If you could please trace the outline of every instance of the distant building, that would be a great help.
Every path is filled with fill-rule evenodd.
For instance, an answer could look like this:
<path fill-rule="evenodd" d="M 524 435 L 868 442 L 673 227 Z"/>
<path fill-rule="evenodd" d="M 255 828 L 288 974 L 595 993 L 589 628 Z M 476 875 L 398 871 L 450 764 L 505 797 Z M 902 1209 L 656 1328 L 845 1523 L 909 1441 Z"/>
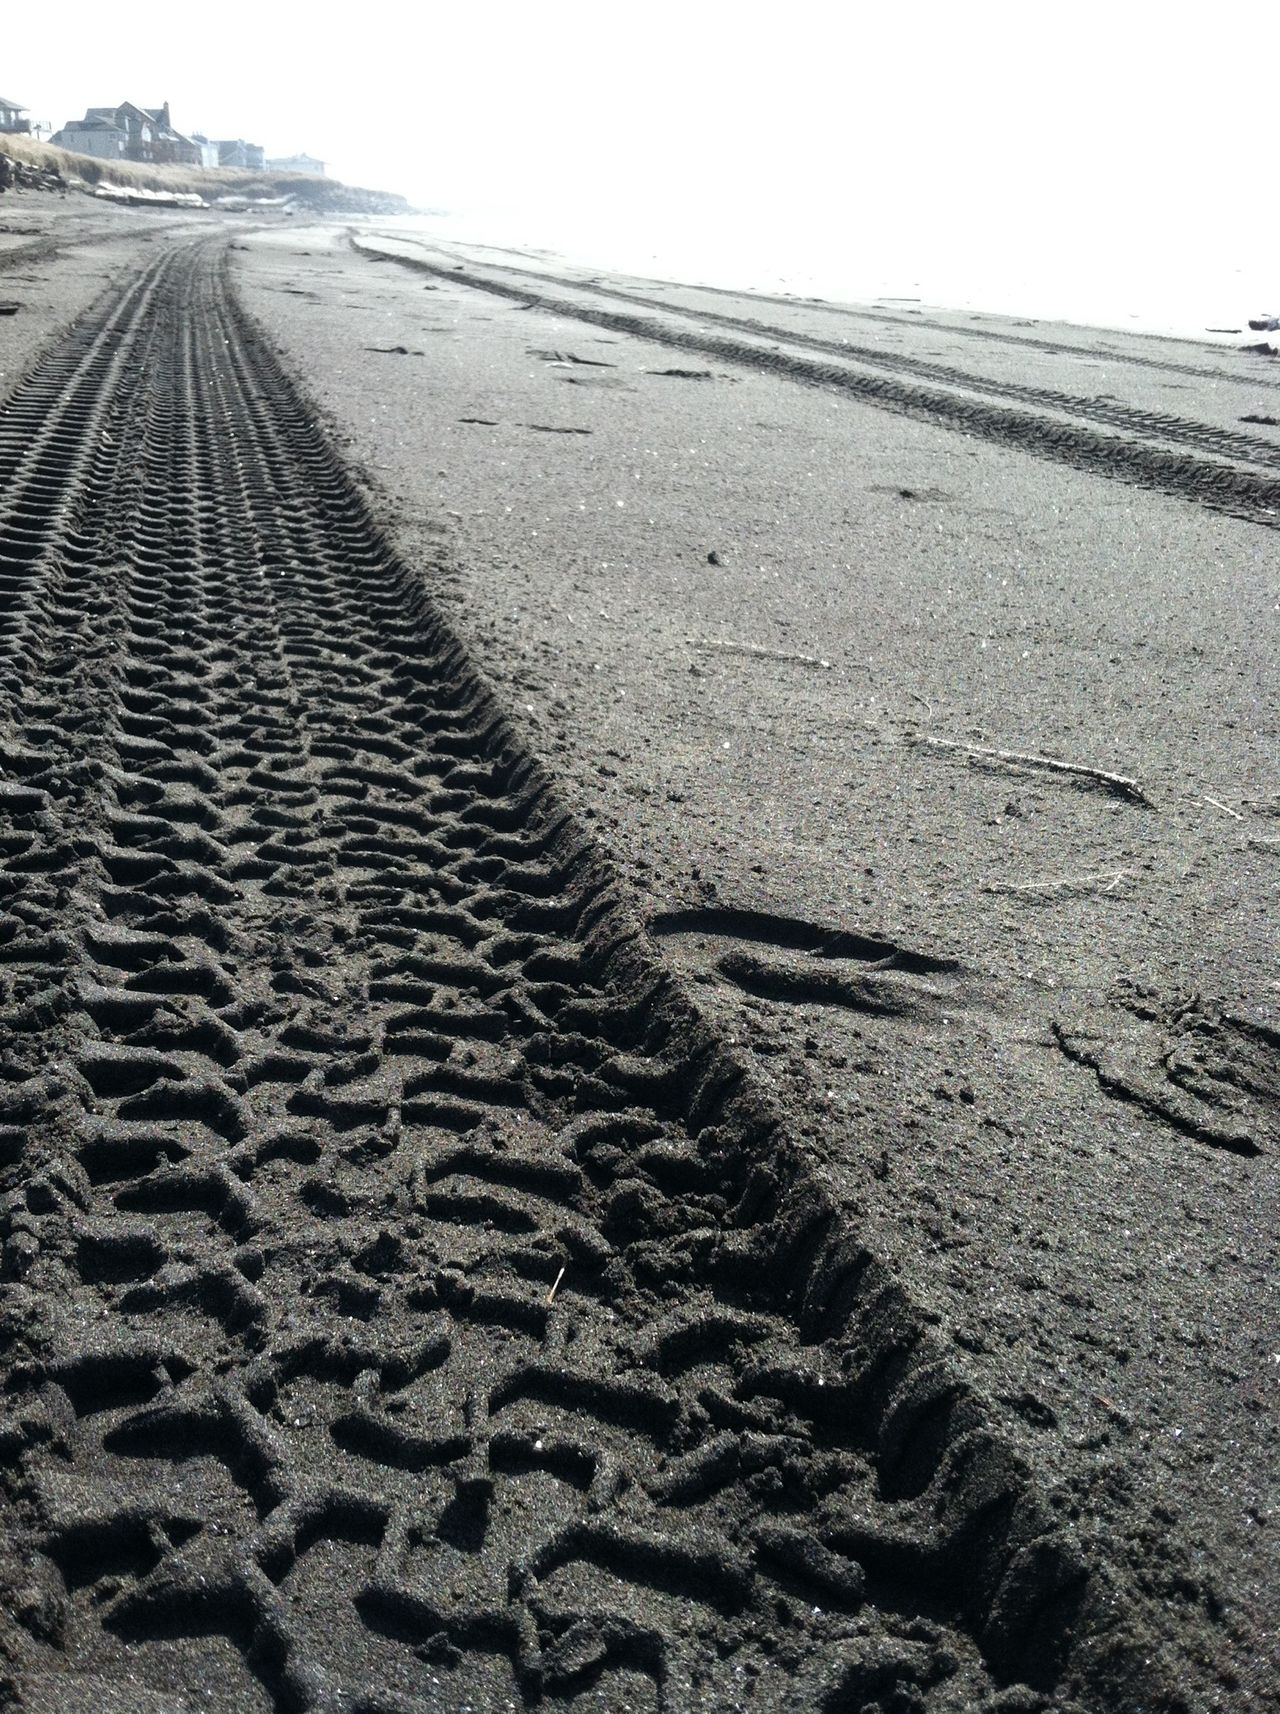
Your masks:
<path fill-rule="evenodd" d="M 128 133 L 109 119 L 86 119 L 78 121 L 71 121 L 53 136 L 52 143 L 70 151 L 103 159 L 120 160 L 125 158 L 128 141 Z"/>
<path fill-rule="evenodd" d="M 151 164 L 201 165 L 200 146 L 173 127 L 168 102 L 149 110 L 128 102 L 116 106 L 89 107 L 82 121 L 71 121 L 52 139 L 55 143 L 78 152 Z M 123 136 L 123 148 L 117 148 L 119 136 Z"/>
<path fill-rule="evenodd" d="M 200 133 L 193 133 L 191 140 L 200 149 L 201 157 L 201 166 L 207 169 L 219 167 L 220 162 L 219 144 Z"/>
<path fill-rule="evenodd" d="M 23 117 L 29 110 L 19 104 L 0 96 L 0 134 L 26 134 L 31 129 L 29 120 Z"/>
<path fill-rule="evenodd" d="M 220 140 L 217 145 L 219 153 L 219 165 L 224 167 L 262 171 L 265 167 L 265 151 L 262 146 L 245 142 L 242 138 L 233 140 Z"/>
<path fill-rule="evenodd" d="M 269 170 L 284 173 L 310 174 L 316 176 L 325 176 L 325 162 L 302 152 L 295 156 L 269 159 L 266 164 Z"/>

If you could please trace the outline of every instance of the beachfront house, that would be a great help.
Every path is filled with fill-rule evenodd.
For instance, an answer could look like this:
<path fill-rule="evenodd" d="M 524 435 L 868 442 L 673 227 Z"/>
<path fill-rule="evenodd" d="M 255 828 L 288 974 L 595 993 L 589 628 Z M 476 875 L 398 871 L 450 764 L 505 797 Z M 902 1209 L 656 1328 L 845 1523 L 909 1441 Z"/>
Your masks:
<path fill-rule="evenodd" d="M 25 116 L 28 110 L 20 104 L 0 96 L 0 134 L 25 134 L 30 132 L 30 121 Z"/>
<path fill-rule="evenodd" d="M 200 165 L 207 169 L 216 169 L 220 164 L 219 147 L 218 143 L 209 139 L 203 133 L 192 133 L 191 140 L 200 150 Z"/>
<path fill-rule="evenodd" d="M 262 146 L 248 143 L 242 139 L 219 140 L 218 146 L 220 166 L 228 168 L 239 168 L 260 171 L 265 168 L 265 151 Z"/>
<path fill-rule="evenodd" d="M 88 108 L 82 121 L 69 121 L 52 140 L 60 146 L 82 153 L 151 164 L 163 163 L 199 166 L 202 160 L 200 147 L 173 127 L 168 102 L 155 109 L 146 109 L 125 101 L 117 106 L 97 106 Z"/>
<path fill-rule="evenodd" d="M 266 164 L 269 169 L 275 172 L 305 174 L 317 176 L 325 176 L 325 162 L 305 153 L 300 153 L 295 156 L 269 159 Z"/>
<path fill-rule="evenodd" d="M 111 160 L 124 160 L 128 139 L 127 132 L 109 119 L 87 119 L 76 121 L 70 121 L 50 139 L 56 145 L 78 154 Z"/>

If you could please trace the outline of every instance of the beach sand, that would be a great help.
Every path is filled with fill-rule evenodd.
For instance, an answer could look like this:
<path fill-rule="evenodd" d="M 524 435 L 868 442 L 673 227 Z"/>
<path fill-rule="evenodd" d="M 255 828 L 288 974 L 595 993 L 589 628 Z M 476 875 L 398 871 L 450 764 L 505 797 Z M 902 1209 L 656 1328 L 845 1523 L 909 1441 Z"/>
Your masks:
<path fill-rule="evenodd" d="M 1216 1586 L 1261 1650 L 1275 1645 L 1277 1121 L 1280 1117 L 1276 902 L 1280 874 L 1280 770 L 1274 666 L 1280 635 L 1280 428 L 1239 419 L 1280 414 L 1280 371 L 1264 357 L 1126 334 L 891 306 L 843 310 L 616 279 L 605 286 L 696 313 L 672 326 L 723 336 L 702 314 L 766 324 L 765 351 L 795 335 L 903 356 L 929 386 L 941 364 L 984 384 L 1040 390 L 1134 413 L 1097 433 L 1177 455 L 1159 417 L 1249 438 L 1247 467 L 1277 486 L 1266 515 L 1247 520 L 1112 476 L 1105 447 L 1087 472 L 760 369 L 675 349 L 548 311 L 547 297 L 642 316 L 660 312 L 560 280 L 588 277 L 533 257 L 467 252 L 462 269 L 526 292 L 515 300 L 351 254 L 342 240 L 315 233 L 262 242 L 236 261 L 245 300 L 301 376 L 417 564 L 433 568 L 456 623 L 639 892 L 671 958 L 698 984 L 699 1000 L 747 1046 L 861 1224 L 946 1332 L 959 1365 L 996 1404 L 1005 1428 L 1099 1534 L 1138 1556 L 1183 1541 L 1200 1589 L 1152 1580 L 1162 1599 L 1198 1608 Z M 814 959 L 809 931 L 845 930 L 904 953 L 892 995 L 868 994 L 859 961 Z M 1138 780 L 1147 802 L 1096 789 L 1084 778 L 966 753 L 965 746 L 1041 755 Z M 1018 400 L 1046 422 L 1090 420 Z M 463 253 L 421 254 L 448 272 Z M 1204 457 L 1235 463 L 1208 435 Z"/>
<path fill-rule="evenodd" d="M 382 240 L 367 222 L 357 242 L 338 226 L 236 233 L 234 289 L 356 473 L 375 516 L 496 689 L 519 734 L 613 863 L 668 967 L 779 1112 L 840 1217 L 901 1288 L 1088 1560 L 1112 1566 L 1135 1628 L 1201 1707 L 1249 1711 L 1275 1707 L 1277 1578 L 1276 1150 L 1280 1140 L 1280 1006 L 1275 929 L 1280 857 L 1280 774 L 1274 670 L 1280 621 L 1280 366 L 1235 349 L 904 306 L 801 304 L 557 268 L 553 259 Z M 24 294 L 23 312 L 0 326 L 0 390 L 101 286 L 161 243 L 169 224 L 121 215 L 119 230 L 0 273 L 0 298 Z"/>

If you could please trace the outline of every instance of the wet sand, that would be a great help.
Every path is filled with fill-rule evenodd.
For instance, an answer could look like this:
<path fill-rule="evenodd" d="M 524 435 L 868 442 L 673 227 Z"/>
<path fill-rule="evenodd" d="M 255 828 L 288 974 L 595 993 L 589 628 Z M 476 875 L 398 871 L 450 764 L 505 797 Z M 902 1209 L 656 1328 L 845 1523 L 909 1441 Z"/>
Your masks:
<path fill-rule="evenodd" d="M 746 1051 L 837 1204 L 918 1307 L 1086 1548 L 1121 1566 L 1150 1627 L 1221 1710 L 1272 1707 L 1276 1676 L 1275 1153 L 1280 1130 L 1280 1010 L 1274 931 L 1280 809 L 1273 668 L 1280 591 L 1268 484 L 1280 481 L 1280 429 L 1242 418 L 1280 416 L 1280 375 L 1268 361 L 1215 347 L 890 307 L 793 305 L 629 280 L 596 281 L 527 257 L 399 252 L 434 271 L 354 253 L 338 228 L 241 236 L 232 259 L 235 287 L 366 482 L 373 508 L 504 697 L 520 730 L 626 877 L 664 956 L 729 1043 Z M 154 236 L 148 222 L 0 275 L 0 298 L 25 292 L 23 313 L 0 323 L 2 384 Z"/>
<path fill-rule="evenodd" d="M 92 304 L 108 282 L 125 269 L 139 264 L 166 235 L 192 227 L 192 220 L 158 212 L 142 216 L 87 196 L 10 192 L 0 197 L 0 302 L 17 308 L 0 317 L 0 396 L 7 395 L 44 347 Z"/>
<path fill-rule="evenodd" d="M 1280 799 L 1276 712 L 1277 544 L 1273 521 L 1136 486 L 1105 445 L 1091 470 L 900 415 L 859 398 L 548 311 L 547 302 L 659 316 L 636 299 L 768 327 L 759 343 L 806 355 L 841 341 L 906 359 L 929 386 L 949 367 L 963 397 L 1015 386 L 1042 421 L 1095 423 L 1117 448 L 1189 449 L 1274 481 L 1280 474 L 1280 429 L 1240 419 L 1280 415 L 1280 372 L 1264 358 L 1189 342 L 887 306 L 804 306 L 625 279 L 604 281 L 533 258 L 457 249 L 425 260 L 526 294 L 507 297 L 349 252 L 342 239 L 316 232 L 267 240 L 235 260 L 245 300 L 286 356 L 532 737 L 646 901 L 651 925 L 710 1013 L 746 1045 L 878 1252 L 890 1260 L 1069 1516 L 1136 1567 L 1162 1617 L 1189 1639 L 1224 1605 L 1207 1647 L 1239 1681 L 1221 1706 L 1267 1705 L 1276 1668 L 1276 1146 L 1280 1136 L 1280 1010 L 1275 925 Z M 874 942 L 859 962 L 822 955 L 833 930 Z M 1081 766 L 1080 774 L 999 759 L 995 750 Z"/>

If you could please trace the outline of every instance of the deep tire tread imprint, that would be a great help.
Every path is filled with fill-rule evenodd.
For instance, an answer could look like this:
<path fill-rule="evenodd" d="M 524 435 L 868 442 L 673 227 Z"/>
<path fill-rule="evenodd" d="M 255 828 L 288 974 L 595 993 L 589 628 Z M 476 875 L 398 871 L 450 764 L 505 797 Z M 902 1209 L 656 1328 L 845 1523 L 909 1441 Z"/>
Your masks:
<path fill-rule="evenodd" d="M 1115 1684 L 1140 1682 L 1106 1570 L 1086 1563 L 938 1352 L 902 1290 L 850 1233 L 738 1061 L 667 973 L 605 860 L 571 819 L 417 579 L 388 548 L 295 391 L 232 297 L 216 245 L 175 248 L 76 327 L 0 411 L 0 565 L 7 580 L 0 671 L 4 819 L 0 847 L 0 1238 L 4 1243 L 0 1420 L 0 1703 L 19 1708 L 81 1707 L 104 1685 L 139 1684 L 170 1708 L 366 1710 L 592 1705 L 669 1710 L 889 1706 L 932 1713 L 981 1707 L 1024 1679 L 1055 1705 L 1113 1706 Z"/>

